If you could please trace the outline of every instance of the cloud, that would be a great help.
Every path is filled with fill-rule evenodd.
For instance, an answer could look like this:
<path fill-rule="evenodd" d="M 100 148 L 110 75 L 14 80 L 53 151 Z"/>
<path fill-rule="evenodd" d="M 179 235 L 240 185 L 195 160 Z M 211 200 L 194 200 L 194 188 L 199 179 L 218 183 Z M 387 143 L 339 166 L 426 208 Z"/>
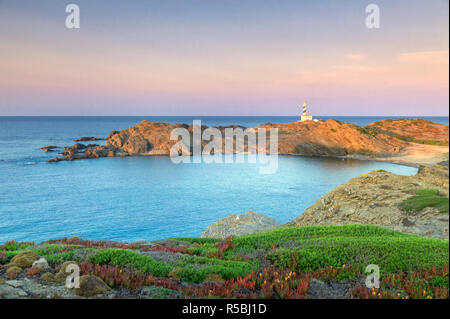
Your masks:
<path fill-rule="evenodd" d="M 449 51 L 423 51 L 421 52 L 417 52 L 403 53 L 399 55 L 399 62 L 409 63 L 432 64 L 448 65 L 449 61 Z"/>
<path fill-rule="evenodd" d="M 362 54 L 357 53 L 355 54 L 349 54 L 344 56 L 345 59 L 353 61 L 361 61 L 365 59 L 365 56 Z"/>

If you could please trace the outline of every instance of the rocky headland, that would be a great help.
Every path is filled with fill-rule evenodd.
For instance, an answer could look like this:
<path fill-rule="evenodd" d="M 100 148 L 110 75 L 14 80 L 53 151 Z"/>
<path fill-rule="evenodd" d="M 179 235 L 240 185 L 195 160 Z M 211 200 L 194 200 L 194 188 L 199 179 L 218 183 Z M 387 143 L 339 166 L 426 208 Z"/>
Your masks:
<path fill-rule="evenodd" d="M 449 126 L 418 119 L 404 119 L 402 120 L 385 120 L 362 127 L 349 123 L 343 123 L 335 120 L 296 122 L 285 124 L 267 124 L 249 129 L 253 134 L 259 128 L 278 128 L 278 154 L 305 156 L 338 157 L 383 160 L 412 165 L 437 163 L 441 157 L 448 153 L 448 144 Z M 48 161 L 53 162 L 64 160 L 87 159 L 92 158 L 137 155 L 169 155 L 171 147 L 179 141 L 169 139 L 171 132 L 176 128 L 185 128 L 190 132 L 192 140 L 193 125 L 183 124 L 154 123 L 145 120 L 135 126 L 119 131 L 113 131 L 105 138 L 105 145 L 82 145 L 83 148 L 66 147 L 66 153 Z M 241 135 L 233 138 L 232 144 L 236 145 L 237 140 L 244 139 Z M 226 127 L 216 127 L 224 134 Z M 267 136 L 267 152 L 270 146 L 269 136 Z M 245 152 L 253 151 L 245 145 Z M 207 126 L 202 126 L 200 130 L 206 130 Z M 202 141 L 203 147 L 208 142 Z M 224 145 L 221 153 L 225 153 Z M 189 151 L 192 151 L 192 142 Z M 239 126 L 230 126 L 234 128 Z"/>
<path fill-rule="evenodd" d="M 309 207 L 294 221 L 288 224 L 292 226 L 314 225 L 370 224 L 422 236 L 449 240 L 449 220 L 448 207 L 449 185 L 449 167 L 445 165 L 438 164 L 433 166 L 421 166 L 417 174 L 413 176 L 399 176 L 383 170 L 373 171 L 359 176 L 337 187 L 317 200 L 315 204 Z M 409 209 L 403 204 L 424 190 L 430 192 L 435 190 L 436 196 L 427 198 L 417 199 L 418 201 L 422 200 L 424 204 Z M 443 212 L 439 205 L 434 205 L 441 198 L 444 203 L 446 198 L 447 212 Z"/>

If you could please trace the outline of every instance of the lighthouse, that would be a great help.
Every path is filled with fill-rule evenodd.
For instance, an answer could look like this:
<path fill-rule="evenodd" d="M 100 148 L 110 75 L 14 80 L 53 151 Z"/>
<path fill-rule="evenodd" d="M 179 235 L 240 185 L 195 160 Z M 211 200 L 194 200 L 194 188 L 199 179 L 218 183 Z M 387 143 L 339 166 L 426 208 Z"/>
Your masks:
<path fill-rule="evenodd" d="M 301 121 L 308 121 L 313 120 L 313 119 L 312 115 L 307 114 L 307 105 L 305 101 L 303 104 L 303 109 L 301 117 Z"/>

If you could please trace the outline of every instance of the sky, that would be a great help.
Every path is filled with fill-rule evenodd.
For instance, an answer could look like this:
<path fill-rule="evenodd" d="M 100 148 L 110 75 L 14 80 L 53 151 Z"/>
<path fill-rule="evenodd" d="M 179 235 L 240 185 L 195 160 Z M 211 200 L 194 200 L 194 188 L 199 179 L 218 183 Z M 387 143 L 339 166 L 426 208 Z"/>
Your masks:
<path fill-rule="evenodd" d="M 307 101 L 310 114 L 324 116 L 449 116 L 449 0 L 443 0 L 334 0 L 309 1 L 293 0 L 166 0 L 130 1 L 110 0 L 0 0 L 0 116 L 27 115 L 109 115 L 125 115 L 286 116 L 299 114 L 303 101 Z M 67 29 L 65 8 L 70 2 L 80 6 L 80 29 Z M 380 9 L 380 29 L 366 28 L 366 5 L 376 3 Z"/>

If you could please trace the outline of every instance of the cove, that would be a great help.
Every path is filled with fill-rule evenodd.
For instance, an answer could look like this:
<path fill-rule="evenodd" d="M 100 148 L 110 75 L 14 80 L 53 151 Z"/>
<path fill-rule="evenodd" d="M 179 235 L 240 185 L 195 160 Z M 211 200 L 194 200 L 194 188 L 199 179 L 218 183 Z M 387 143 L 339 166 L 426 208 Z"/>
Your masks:
<path fill-rule="evenodd" d="M 167 157 L 149 157 L 106 158 L 59 163 L 53 166 L 42 163 L 20 167 L 14 163 L 3 163 L 4 168 L 1 173 L 0 222 L 0 243 L 13 239 L 41 242 L 50 239 L 75 236 L 97 240 L 110 240 L 127 241 L 152 240 L 173 237 L 199 236 L 207 226 L 233 213 L 238 214 L 248 211 L 255 211 L 274 218 L 282 223 L 293 220 L 320 197 L 351 178 L 373 170 L 382 169 L 404 175 L 412 175 L 418 172 L 416 168 L 381 162 L 283 156 L 279 156 L 277 173 L 270 175 L 259 174 L 259 165 L 244 161 L 240 163 L 203 163 L 175 164 Z"/>

